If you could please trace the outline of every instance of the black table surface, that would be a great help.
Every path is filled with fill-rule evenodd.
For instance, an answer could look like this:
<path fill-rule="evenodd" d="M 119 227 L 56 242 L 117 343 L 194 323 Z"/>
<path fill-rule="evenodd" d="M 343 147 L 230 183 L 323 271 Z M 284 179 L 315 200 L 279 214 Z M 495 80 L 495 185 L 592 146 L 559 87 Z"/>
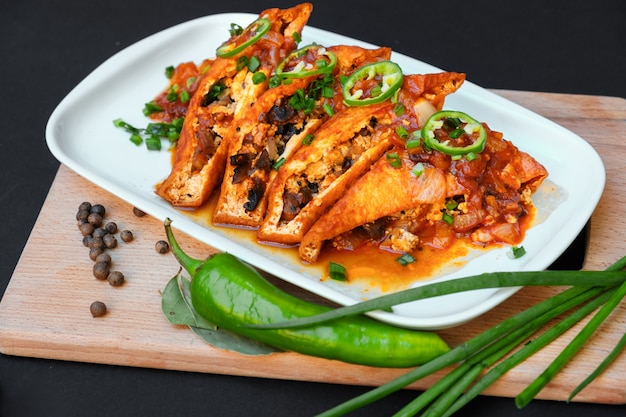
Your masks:
<path fill-rule="evenodd" d="M 310 25 L 390 48 L 444 69 L 465 72 L 472 82 L 488 88 L 626 97 L 626 2 L 606 0 L 584 1 L 450 1 L 440 2 L 386 0 L 379 2 L 344 0 L 315 2 Z M 0 243 L 0 295 L 3 295 L 59 165 L 47 149 L 43 130 L 53 109 L 71 89 L 108 57 L 145 37 L 176 24 L 205 15 L 227 12 L 257 13 L 266 8 L 292 6 L 296 2 L 247 0 L 207 1 L 118 0 L 98 2 L 71 0 L 50 2 L 1 0 L 0 4 L 0 110 L 0 167 L 0 218 L 3 222 Z M 0 416 L 191 416 L 198 415 L 237 416 L 310 416 L 366 390 L 362 387 L 285 381 L 57 361 L 0 355 Z M 546 416 L 551 415 L 626 416 L 626 407 L 591 404 L 569 404 L 553 401 L 536 401 L 519 411 L 510 398 L 479 397 L 456 415 L 463 416 Z M 389 415 L 416 395 L 414 391 L 402 391 L 355 414 L 366 416 Z"/>

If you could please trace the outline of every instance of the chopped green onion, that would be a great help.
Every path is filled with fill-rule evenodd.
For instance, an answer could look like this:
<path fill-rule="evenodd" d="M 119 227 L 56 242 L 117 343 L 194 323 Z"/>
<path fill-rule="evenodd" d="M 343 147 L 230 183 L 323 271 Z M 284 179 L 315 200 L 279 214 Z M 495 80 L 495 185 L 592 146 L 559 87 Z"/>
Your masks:
<path fill-rule="evenodd" d="M 166 77 L 169 79 L 171 79 L 175 71 L 175 67 L 170 65 L 171 66 L 166 67 L 165 72 Z"/>
<path fill-rule="evenodd" d="M 282 80 L 281 79 L 279 76 L 274 75 L 270 77 L 269 84 L 269 88 L 275 88 L 281 85 Z"/>
<path fill-rule="evenodd" d="M 301 42 L 301 36 L 299 32 L 293 32 L 292 35 L 292 37 L 296 43 L 297 44 Z"/>
<path fill-rule="evenodd" d="M 331 261 L 330 263 L 329 261 L 329 275 L 331 279 L 339 281 L 347 281 L 347 273 L 346 268 L 342 265 Z"/>
<path fill-rule="evenodd" d="M 283 157 L 282 157 L 278 159 L 272 166 L 273 169 L 278 170 L 286 161 L 287 160 Z"/>
<path fill-rule="evenodd" d="M 526 249 L 522 246 L 513 246 L 509 255 L 509 257 L 513 259 L 517 259 L 523 257 L 526 253 Z"/>
<path fill-rule="evenodd" d="M 325 103 L 323 106 L 324 111 L 325 111 L 328 116 L 332 116 L 334 115 L 334 111 L 332 107 L 329 103 Z"/>
<path fill-rule="evenodd" d="M 472 161 L 476 159 L 477 159 L 478 156 L 473 152 L 470 152 L 466 154 L 465 157 L 467 161 Z"/>
<path fill-rule="evenodd" d="M 397 126 L 395 130 L 396 133 L 401 139 L 406 141 L 407 140 L 410 138 L 410 134 L 409 133 L 404 126 Z"/>
<path fill-rule="evenodd" d="M 401 167 L 402 163 L 400 156 L 396 153 L 395 152 L 391 152 L 386 154 L 386 159 L 390 166 L 394 168 L 398 168 Z"/>
<path fill-rule="evenodd" d="M 148 116 L 153 113 L 159 112 L 163 110 L 163 108 L 155 103 L 156 102 L 147 102 L 149 103 L 145 103 L 143 111 L 144 115 Z"/>
<path fill-rule="evenodd" d="M 442 214 L 442 221 L 449 225 L 451 225 L 454 223 L 454 219 L 452 215 L 451 215 L 447 212 L 444 211 Z"/>
<path fill-rule="evenodd" d="M 242 32 L 243 34 L 243 28 L 239 25 L 235 23 L 231 23 L 230 26 L 229 32 L 230 36 L 236 36 L 241 34 Z"/>
<path fill-rule="evenodd" d="M 396 116 L 402 116 L 405 112 L 405 108 L 403 104 L 401 103 L 396 103 L 394 106 L 394 112 Z"/>
<path fill-rule="evenodd" d="M 421 142 L 421 137 L 419 133 L 419 131 L 414 131 L 411 135 L 409 139 L 405 142 L 405 148 L 408 149 L 414 149 L 420 146 Z"/>
<path fill-rule="evenodd" d="M 419 162 L 415 164 L 415 166 L 411 169 L 411 173 L 417 177 L 418 177 L 423 174 L 424 170 L 424 165 L 420 162 Z"/>
<path fill-rule="evenodd" d="M 267 79 L 266 74 L 260 71 L 253 74 L 252 79 L 253 84 L 257 85 L 263 82 Z"/>
<path fill-rule="evenodd" d="M 143 142 L 143 138 L 138 134 L 132 134 L 130 137 L 130 141 L 136 145 L 138 146 L 142 144 Z"/>
<path fill-rule="evenodd" d="M 261 64 L 260 60 L 255 56 L 253 56 L 249 59 L 248 64 L 248 68 L 251 72 L 255 72 L 260 68 Z"/>
<path fill-rule="evenodd" d="M 309 115 L 314 108 L 315 106 L 315 100 L 307 95 L 304 90 L 305 89 L 299 88 L 295 93 L 289 100 L 289 105 L 296 110 L 300 110 Z"/>
<path fill-rule="evenodd" d="M 334 96 L 334 90 L 330 87 L 326 86 L 322 88 L 321 92 L 321 96 L 325 98 L 333 98 Z"/>
<path fill-rule="evenodd" d="M 249 59 L 247 56 L 243 55 L 239 57 L 238 56 L 236 63 L 236 70 L 239 71 L 248 66 L 249 60 Z"/>
<path fill-rule="evenodd" d="M 310 145 L 313 141 L 315 137 L 314 134 L 308 134 L 303 138 L 302 143 L 304 145 Z"/>
<path fill-rule="evenodd" d="M 145 139 L 146 146 L 148 150 L 161 150 L 161 142 L 160 138 L 154 135 L 151 135 Z"/>
<path fill-rule="evenodd" d="M 146 146 L 148 150 L 161 150 L 161 138 L 166 139 L 171 143 L 176 143 L 179 138 L 182 129 L 184 118 L 173 119 L 171 123 L 149 123 L 145 129 L 139 129 L 125 122 L 121 119 L 115 119 L 113 122 L 116 127 L 124 129 L 126 132 L 131 133 L 130 140 L 133 144 L 138 145 L 142 144 L 145 136 L 145 140 Z"/>
<path fill-rule="evenodd" d="M 217 99 L 222 92 L 227 88 L 225 85 L 218 82 L 218 83 L 215 84 L 211 86 L 209 90 L 203 98 L 202 103 L 201 105 L 205 106 L 208 105 L 203 103 L 210 103 Z"/>
<path fill-rule="evenodd" d="M 137 134 L 141 132 L 141 129 L 135 127 L 122 120 L 123 119 L 119 118 L 113 121 L 115 127 L 123 128 L 123 129 L 130 133 Z"/>
<path fill-rule="evenodd" d="M 182 103 L 187 103 L 190 99 L 190 94 L 188 90 L 184 90 L 179 94 L 179 98 Z"/>
<path fill-rule="evenodd" d="M 456 200 L 452 199 L 448 199 L 445 204 L 446 209 L 449 210 L 454 210 L 458 207 L 458 203 Z"/>
<path fill-rule="evenodd" d="M 173 102 L 177 100 L 178 96 L 177 92 L 176 91 L 176 86 L 172 86 L 168 91 L 166 98 L 168 102 Z"/>
<path fill-rule="evenodd" d="M 315 65 L 319 68 L 325 67 L 328 66 L 328 61 L 324 60 L 316 60 Z"/>
<path fill-rule="evenodd" d="M 406 266 L 416 261 L 416 259 L 410 254 L 404 254 L 397 258 L 396 257 L 396 262 L 403 266 Z"/>

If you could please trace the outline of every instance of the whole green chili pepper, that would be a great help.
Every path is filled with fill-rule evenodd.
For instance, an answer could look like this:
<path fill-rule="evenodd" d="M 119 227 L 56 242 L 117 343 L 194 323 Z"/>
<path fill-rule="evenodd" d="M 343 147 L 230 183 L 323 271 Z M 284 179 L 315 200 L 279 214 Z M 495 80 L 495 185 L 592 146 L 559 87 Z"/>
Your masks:
<path fill-rule="evenodd" d="M 326 323 L 290 329 L 263 330 L 251 328 L 250 324 L 266 324 L 315 315 L 330 310 L 330 307 L 308 302 L 291 295 L 274 286 L 253 268 L 229 253 L 217 253 L 204 260 L 195 259 L 185 254 L 174 238 L 169 218 L 164 223 L 167 236 L 173 254 L 191 277 L 191 298 L 194 309 L 203 317 L 217 326 L 233 332 L 287 351 L 293 351 L 309 355 L 364 365 L 382 367 L 408 367 L 420 365 L 448 351 L 450 347 L 435 333 L 404 329 L 382 323 L 364 316 L 347 317 Z"/>

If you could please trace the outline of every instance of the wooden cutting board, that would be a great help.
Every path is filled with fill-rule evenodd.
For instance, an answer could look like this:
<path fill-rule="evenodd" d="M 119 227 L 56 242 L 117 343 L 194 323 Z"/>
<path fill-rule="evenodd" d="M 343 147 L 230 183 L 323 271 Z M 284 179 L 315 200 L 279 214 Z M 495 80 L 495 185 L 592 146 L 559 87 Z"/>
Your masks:
<path fill-rule="evenodd" d="M 162 222 L 152 217 L 134 217 L 131 206 L 61 166 L 0 305 L 0 351 L 4 354 L 64 360 L 247 376 L 361 385 L 379 385 L 401 374 L 402 370 L 368 368 L 290 353 L 278 353 L 267 356 L 246 356 L 214 348 L 205 343 L 186 328 L 170 325 L 161 312 L 160 292 L 179 267 L 171 254 L 161 256 L 155 252 L 155 242 L 164 238 Z M 592 217 L 588 255 L 584 265 L 586 269 L 603 269 L 626 253 L 626 218 L 617 211 L 626 205 L 625 173 L 626 143 L 622 138 L 626 130 L 626 100 L 619 98 L 505 91 L 497 93 L 565 126 L 590 142 L 601 155 L 606 166 L 607 182 L 604 194 Z M 111 251 L 115 268 L 125 273 L 126 283 L 118 288 L 93 278 L 91 261 L 76 225 L 75 214 L 81 201 L 104 204 L 107 209 L 107 219 L 134 233 L 135 239 Z M 623 302 L 603 329 L 566 368 L 540 393 L 539 398 L 561 400 L 597 365 L 626 330 L 626 306 Z M 534 287 L 524 289 L 490 312 L 465 325 L 439 332 L 451 345 L 455 345 L 558 291 L 553 288 Z M 571 331 L 510 372 L 485 391 L 486 395 L 513 397 L 536 377 L 573 336 Z M 613 366 L 577 397 L 578 401 L 617 404 L 626 404 L 626 355 L 622 355 Z M 193 256 L 204 257 L 214 249 L 178 232 L 179 242 Z M 88 308 L 93 300 L 105 301 L 110 311 L 103 317 L 93 319 Z M 413 384 L 411 388 L 422 389 L 432 384 L 441 373 Z"/>

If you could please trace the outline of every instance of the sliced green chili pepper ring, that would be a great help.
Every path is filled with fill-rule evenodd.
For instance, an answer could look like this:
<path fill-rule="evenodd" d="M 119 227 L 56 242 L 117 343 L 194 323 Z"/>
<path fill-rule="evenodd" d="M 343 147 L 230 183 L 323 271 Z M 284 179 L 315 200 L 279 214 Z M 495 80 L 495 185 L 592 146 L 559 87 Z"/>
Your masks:
<path fill-rule="evenodd" d="M 486 130 L 481 123 L 463 112 L 444 110 L 433 114 L 425 123 L 421 131 L 421 135 L 425 144 L 431 148 L 452 156 L 459 155 L 465 155 L 471 153 L 481 153 L 484 149 L 487 135 Z M 435 135 L 435 132 L 440 129 L 448 130 L 448 136 L 452 138 L 466 134 L 472 138 L 473 142 L 466 146 L 454 146 L 449 139 L 441 143 Z"/>
<path fill-rule="evenodd" d="M 271 24 L 270 20 L 266 18 L 260 18 L 253 22 L 239 35 L 227 41 L 219 47 L 216 52 L 218 57 L 225 58 L 231 57 L 239 53 L 256 42 L 270 30 Z M 239 45 L 238 42 L 242 42 Z"/>
<path fill-rule="evenodd" d="M 360 106 L 378 103 L 383 101 L 392 96 L 401 87 L 403 80 L 403 76 L 401 68 L 396 63 L 389 61 L 382 61 L 365 65 L 350 75 L 344 84 L 342 89 L 345 103 L 351 106 Z M 364 92 L 360 89 L 352 93 L 353 87 L 361 80 L 372 80 L 376 77 L 380 77 L 380 91 L 369 97 L 363 97 Z"/>
<path fill-rule="evenodd" d="M 278 65 L 275 71 L 276 75 L 282 78 L 302 78 L 314 75 L 329 73 L 335 68 L 338 59 L 334 53 L 319 45 L 311 44 L 291 53 Z M 318 49 L 317 55 L 319 58 L 311 69 L 306 61 L 301 58 L 306 56 L 311 49 Z M 297 59 L 298 63 L 291 70 L 285 71 L 284 69 L 286 64 Z"/>

